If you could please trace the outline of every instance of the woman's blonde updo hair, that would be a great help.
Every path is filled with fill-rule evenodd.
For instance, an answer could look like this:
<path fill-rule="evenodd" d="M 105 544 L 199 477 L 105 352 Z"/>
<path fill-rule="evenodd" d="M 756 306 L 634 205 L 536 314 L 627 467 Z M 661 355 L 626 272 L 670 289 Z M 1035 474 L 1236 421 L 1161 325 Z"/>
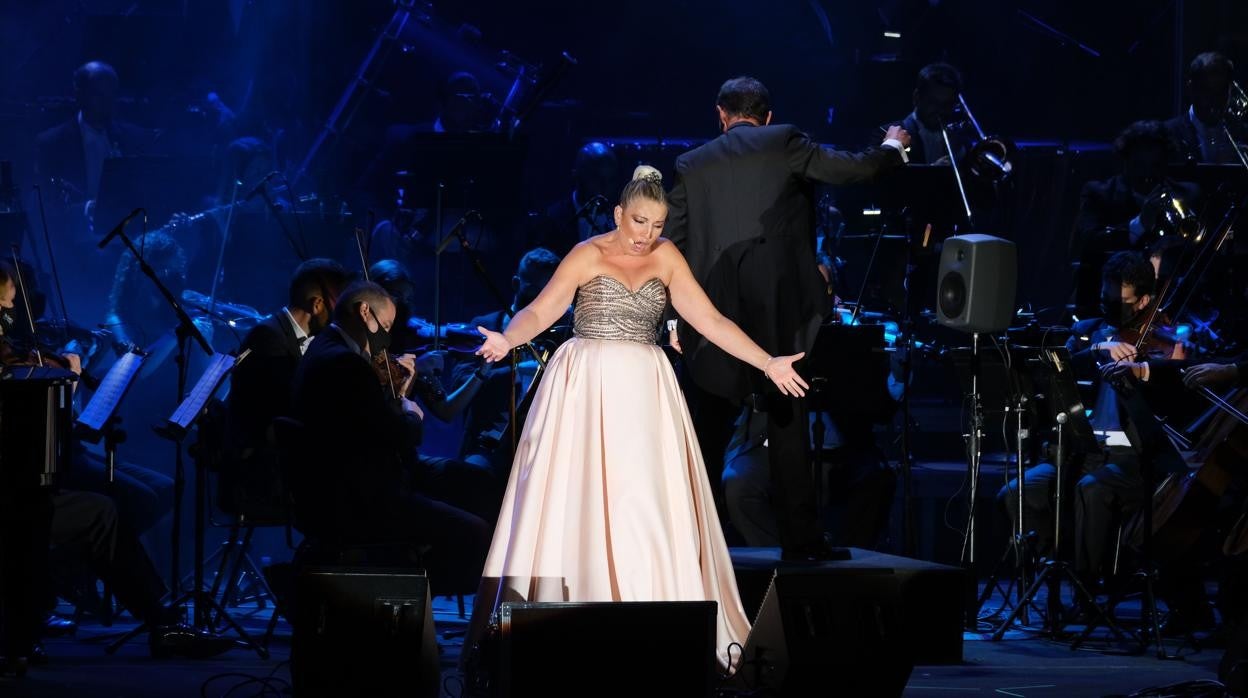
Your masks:
<path fill-rule="evenodd" d="M 662 184 L 662 174 L 654 167 L 647 165 L 640 165 L 635 168 L 631 181 L 624 187 L 618 204 L 625 209 L 635 199 L 642 197 L 660 203 L 667 207 L 667 200 Z"/>

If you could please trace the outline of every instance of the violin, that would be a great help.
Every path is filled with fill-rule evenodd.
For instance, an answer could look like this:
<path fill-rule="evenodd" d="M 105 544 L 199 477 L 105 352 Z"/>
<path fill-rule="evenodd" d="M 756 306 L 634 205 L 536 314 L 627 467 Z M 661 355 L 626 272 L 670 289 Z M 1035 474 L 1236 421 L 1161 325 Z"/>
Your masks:
<path fill-rule="evenodd" d="M 56 347 L 33 342 L 29 344 L 15 341 L 9 337 L 5 337 L 5 341 L 0 341 L 0 364 L 7 366 L 46 366 L 77 373 L 82 383 L 93 391 L 99 388 L 100 380 L 80 366 L 75 370 L 68 354 L 61 354 Z"/>
<path fill-rule="evenodd" d="M 412 371 L 397 360 L 396 354 L 385 352 L 374 357 L 373 362 L 373 367 L 382 386 L 390 386 L 395 392 L 394 397 L 401 397 L 410 398 L 414 395 L 427 402 L 438 402 L 445 399 L 445 392 L 435 377 L 425 374 L 418 374 L 404 393 L 400 396 L 397 391 L 398 387 L 404 384 L 412 375 Z"/>

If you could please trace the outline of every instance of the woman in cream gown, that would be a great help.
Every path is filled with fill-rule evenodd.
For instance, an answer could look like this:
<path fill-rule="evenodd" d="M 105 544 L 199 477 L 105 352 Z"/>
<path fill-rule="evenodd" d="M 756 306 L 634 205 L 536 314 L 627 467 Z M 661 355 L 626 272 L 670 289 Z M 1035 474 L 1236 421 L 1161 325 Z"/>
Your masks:
<path fill-rule="evenodd" d="M 741 656 L 729 646 L 744 643 L 749 629 L 688 409 L 668 359 L 655 340 L 668 297 L 683 319 L 732 355 L 760 369 L 786 394 L 801 395 L 807 386 L 791 367 L 802 356 L 772 357 L 714 309 L 674 245 L 660 237 L 667 207 L 658 171 L 642 165 L 625 188 L 614 213 L 617 229 L 582 242 L 567 256 L 540 295 L 514 317 L 503 333 L 478 328 L 486 338 L 478 352 L 487 362 L 498 361 L 556 321 L 575 299 L 574 338 L 563 344 L 549 360 L 522 431 L 474 611 L 475 636 L 483 619 L 505 601 L 717 601 L 717 655 L 723 668 Z"/>

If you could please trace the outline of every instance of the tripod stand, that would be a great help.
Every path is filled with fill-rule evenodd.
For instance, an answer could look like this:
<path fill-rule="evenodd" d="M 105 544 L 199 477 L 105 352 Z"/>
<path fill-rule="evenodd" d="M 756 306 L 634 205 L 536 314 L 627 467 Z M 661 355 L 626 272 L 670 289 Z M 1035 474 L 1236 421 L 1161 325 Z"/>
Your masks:
<path fill-rule="evenodd" d="M 1065 624 L 1062 620 L 1061 593 L 1061 583 L 1064 579 L 1070 583 L 1075 601 L 1082 601 L 1086 608 L 1094 610 L 1098 618 L 1104 621 L 1117 638 L 1123 639 L 1123 633 L 1109 614 L 1097 605 L 1093 596 L 1078 576 L 1073 572 L 1069 563 L 1060 558 L 1063 507 L 1065 446 L 1064 439 L 1065 426 L 1070 419 L 1066 410 L 1055 415 L 1057 443 L 1054 461 L 1055 471 L 1055 501 L 1053 555 L 1046 562 L 1040 573 L 1020 599 L 1013 611 L 991 636 L 992 641 L 1000 641 L 1006 631 L 1019 617 L 1028 604 L 1032 602 L 1041 588 L 1047 588 L 1045 624 L 1041 634 L 1056 638 L 1060 634 Z M 1019 481 L 1019 507 L 1023 506 L 1023 482 Z"/>

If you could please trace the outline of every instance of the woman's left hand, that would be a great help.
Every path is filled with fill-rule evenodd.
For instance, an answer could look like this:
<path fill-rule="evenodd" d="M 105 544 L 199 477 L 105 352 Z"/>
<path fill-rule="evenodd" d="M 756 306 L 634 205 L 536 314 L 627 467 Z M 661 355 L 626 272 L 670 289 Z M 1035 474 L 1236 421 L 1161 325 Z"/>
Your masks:
<path fill-rule="evenodd" d="M 804 352 L 794 355 L 773 357 L 766 362 L 763 368 L 764 373 L 780 390 L 783 394 L 796 397 L 803 397 L 809 386 L 796 371 L 793 367 L 794 363 L 804 357 Z"/>

